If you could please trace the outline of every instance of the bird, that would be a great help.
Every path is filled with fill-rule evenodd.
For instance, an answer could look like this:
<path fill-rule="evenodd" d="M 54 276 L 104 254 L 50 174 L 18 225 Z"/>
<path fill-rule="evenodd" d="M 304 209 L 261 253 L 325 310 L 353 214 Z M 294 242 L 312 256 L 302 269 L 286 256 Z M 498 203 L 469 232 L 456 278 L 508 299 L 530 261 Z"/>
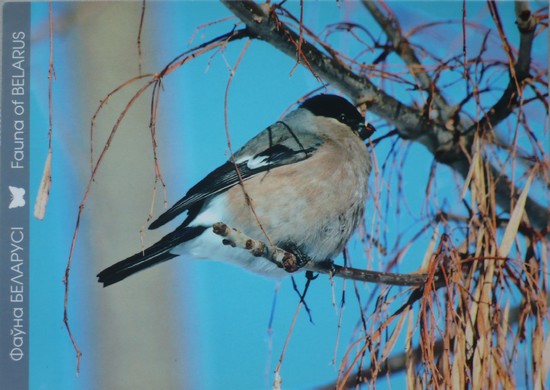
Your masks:
<path fill-rule="evenodd" d="M 259 274 L 279 278 L 290 274 L 269 259 L 253 256 L 247 249 L 225 245 L 222 237 L 214 233 L 212 227 L 218 222 L 222 222 L 257 240 L 265 239 L 278 247 L 303 256 L 314 262 L 332 260 L 342 251 L 363 217 L 368 193 L 368 179 L 372 165 L 370 153 L 365 142 L 375 130 L 352 103 L 345 98 L 334 94 L 319 94 L 305 100 L 296 108 L 252 138 L 225 162 L 189 189 L 184 196 L 149 225 L 148 229 L 157 229 L 175 219 L 184 219 L 176 228 L 149 247 L 97 273 L 98 281 L 105 287 L 118 282 L 138 272 L 181 255 L 186 255 L 195 258 L 227 261 Z"/>

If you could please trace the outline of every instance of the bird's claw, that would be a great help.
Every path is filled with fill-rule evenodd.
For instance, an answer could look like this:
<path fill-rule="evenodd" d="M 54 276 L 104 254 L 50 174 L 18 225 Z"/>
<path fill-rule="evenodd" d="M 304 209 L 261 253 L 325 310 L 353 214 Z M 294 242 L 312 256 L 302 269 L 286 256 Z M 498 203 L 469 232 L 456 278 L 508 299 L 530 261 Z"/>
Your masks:
<path fill-rule="evenodd" d="M 285 245 L 285 253 L 281 261 L 283 269 L 289 273 L 292 273 L 304 267 L 311 259 L 300 250 L 297 246 L 293 244 Z"/>

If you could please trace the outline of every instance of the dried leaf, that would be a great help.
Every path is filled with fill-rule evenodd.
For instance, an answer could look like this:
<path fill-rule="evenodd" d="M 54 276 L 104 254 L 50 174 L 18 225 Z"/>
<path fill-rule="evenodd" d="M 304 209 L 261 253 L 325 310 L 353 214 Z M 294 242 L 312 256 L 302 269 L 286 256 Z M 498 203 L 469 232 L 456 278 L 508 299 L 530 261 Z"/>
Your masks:
<path fill-rule="evenodd" d="M 420 270 L 423 271 L 427 270 L 431 261 L 431 259 L 434 253 L 434 249 L 436 244 L 437 239 L 439 236 L 439 224 L 435 227 L 430 241 L 427 247 L 422 264 Z"/>
<path fill-rule="evenodd" d="M 412 389 L 416 387 L 414 385 L 416 380 L 415 377 L 415 358 L 412 344 L 412 340 L 414 335 L 414 312 L 415 311 L 411 310 L 408 315 L 409 319 L 408 323 L 406 339 L 406 377 L 407 389 Z"/>
<path fill-rule="evenodd" d="M 52 152 L 50 148 L 47 156 L 45 164 L 42 178 L 40 184 L 37 196 L 34 209 L 34 215 L 36 219 L 42 220 L 45 215 L 47 203 L 48 203 L 50 190 L 52 181 L 51 172 L 51 162 Z"/>
<path fill-rule="evenodd" d="M 464 372 L 467 368 L 466 358 L 465 353 L 465 337 L 463 333 L 462 333 L 461 337 L 456 337 L 454 343 L 454 357 L 453 364 L 451 370 L 451 382 L 452 388 L 458 389 L 465 388 Z"/>
<path fill-rule="evenodd" d="M 541 372 L 542 374 L 541 383 L 546 383 L 547 376 L 550 371 L 550 336 L 548 336 L 545 343 L 541 367 L 542 367 Z"/>
<path fill-rule="evenodd" d="M 399 315 L 399 320 L 389 339 L 386 343 L 383 351 L 381 357 L 382 361 L 386 360 L 392 351 L 399 336 L 401 332 L 401 329 L 404 323 L 406 318 L 406 314 L 409 310 L 408 306 L 400 316 Z"/>
<path fill-rule="evenodd" d="M 475 167 L 479 166 L 480 154 L 477 148 L 476 149 L 472 157 L 472 161 L 467 175 L 464 181 L 464 186 L 461 195 L 461 199 L 464 199 L 469 188 L 474 173 Z"/>
<path fill-rule="evenodd" d="M 518 199 L 517 203 L 514 208 L 512 212 L 510 220 L 507 225 L 505 231 L 504 235 L 499 247 L 499 252 L 500 256 L 507 257 L 509 253 L 514 241 L 516 237 L 519 226 L 524 210 L 525 205 L 527 197 L 534 174 L 534 171 L 531 171 L 524 188 Z"/>

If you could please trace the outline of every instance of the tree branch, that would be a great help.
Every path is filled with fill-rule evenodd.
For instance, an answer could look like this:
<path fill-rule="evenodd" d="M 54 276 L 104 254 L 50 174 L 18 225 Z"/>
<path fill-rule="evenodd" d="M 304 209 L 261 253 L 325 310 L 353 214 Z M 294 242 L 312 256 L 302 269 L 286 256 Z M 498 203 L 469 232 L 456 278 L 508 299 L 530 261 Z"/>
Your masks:
<path fill-rule="evenodd" d="M 479 121 L 471 126 L 468 130 L 470 132 L 478 131 L 487 132 L 494 128 L 496 125 L 509 116 L 519 105 L 524 81 L 530 76 L 531 53 L 533 41 L 537 24 L 537 19 L 530 9 L 529 3 L 524 1 L 516 1 L 516 21 L 520 35 L 520 42 L 518 56 L 517 60 L 510 67 L 510 80 L 505 90 L 498 101 L 488 110 L 488 114 Z M 503 38 L 504 34 L 497 11 L 496 4 L 494 4 L 494 17 L 497 22 L 498 30 Z M 513 58 L 509 47 L 507 51 L 509 53 L 510 61 L 513 62 Z M 504 47 L 508 47 L 507 42 Z"/>
<path fill-rule="evenodd" d="M 316 74 L 347 95 L 357 103 L 368 102 L 370 111 L 396 126 L 400 137 L 418 142 L 427 147 L 437 161 L 449 165 L 464 177 L 468 175 L 469 163 L 463 151 L 470 151 L 475 132 L 465 130 L 472 127 L 465 119 L 455 123 L 453 131 L 449 131 L 440 119 L 431 120 L 423 110 L 415 109 L 404 104 L 375 86 L 367 76 L 355 74 L 350 67 L 335 57 L 330 57 L 308 41 L 279 21 L 269 3 L 259 5 L 252 1 L 238 1 L 222 0 L 223 4 L 246 25 L 251 35 L 268 43 L 293 58 L 299 59 L 304 58 Z M 550 211 L 529 197 L 525 206 L 531 222 L 537 229 L 545 229 L 550 219 Z M 501 183 L 498 189 L 504 191 L 497 195 L 498 206 L 510 213 L 510 195 L 513 191 Z M 527 61 L 524 57 L 529 53 L 528 44 L 531 40 L 525 37 L 520 50 L 521 63 L 520 76 L 523 68 L 529 69 Z M 491 113 L 493 119 L 489 119 L 488 124 L 505 119 Z M 498 168 L 492 167 L 493 171 L 502 173 Z M 516 106 L 508 106 L 509 110 L 513 110 Z M 513 193 L 521 193 L 515 187 Z M 525 17 L 525 10 L 520 13 Z"/>
<path fill-rule="evenodd" d="M 292 58 L 306 58 L 308 63 L 317 74 L 332 85 L 344 92 L 357 103 L 370 102 L 369 110 L 381 117 L 395 124 L 403 138 L 414 139 L 426 144 L 429 148 L 434 145 L 425 134 L 426 124 L 421 111 L 412 108 L 400 102 L 375 86 L 366 76 L 355 74 L 347 65 L 333 57 L 330 57 L 302 37 L 300 49 L 295 43 L 300 41 L 298 34 L 286 27 L 283 23 L 276 21 L 271 10 L 252 1 L 240 1 L 222 0 L 223 4 L 244 23 L 254 36 L 270 44 Z"/>
<path fill-rule="evenodd" d="M 439 112 L 440 120 L 445 122 L 453 115 L 454 111 L 449 105 L 416 55 L 409 42 L 402 34 L 398 21 L 391 15 L 384 14 L 376 2 L 367 0 L 363 0 L 362 3 L 379 25 L 388 37 L 394 50 L 403 60 L 407 65 L 411 74 L 419 84 L 421 88 L 427 91 Z"/>
<path fill-rule="evenodd" d="M 213 225 L 213 232 L 218 235 L 224 238 L 223 243 L 230 246 L 247 250 L 256 257 L 262 257 L 291 273 L 301 269 L 307 270 L 341 278 L 372 283 L 402 286 L 424 286 L 428 278 L 427 274 L 418 273 L 412 274 L 399 274 L 373 271 L 339 266 L 334 264 L 330 259 L 322 262 L 315 262 L 308 258 L 304 258 L 304 254 L 295 254 L 275 246 L 267 245 L 262 241 L 251 238 L 242 232 L 234 228 L 227 226 L 224 222 L 219 222 Z M 434 281 L 437 282 L 439 278 L 436 274 Z M 302 263 L 306 263 L 300 267 L 296 265 Z"/>

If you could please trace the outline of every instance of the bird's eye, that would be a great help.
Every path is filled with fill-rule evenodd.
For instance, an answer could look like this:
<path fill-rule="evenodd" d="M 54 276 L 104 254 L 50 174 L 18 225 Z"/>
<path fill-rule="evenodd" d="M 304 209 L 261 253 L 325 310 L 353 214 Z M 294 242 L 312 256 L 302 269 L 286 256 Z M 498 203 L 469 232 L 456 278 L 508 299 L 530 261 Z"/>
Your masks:
<path fill-rule="evenodd" d="M 339 119 L 340 122 L 345 123 L 346 119 L 346 115 L 343 113 L 341 114 L 340 114 L 338 119 Z"/>

